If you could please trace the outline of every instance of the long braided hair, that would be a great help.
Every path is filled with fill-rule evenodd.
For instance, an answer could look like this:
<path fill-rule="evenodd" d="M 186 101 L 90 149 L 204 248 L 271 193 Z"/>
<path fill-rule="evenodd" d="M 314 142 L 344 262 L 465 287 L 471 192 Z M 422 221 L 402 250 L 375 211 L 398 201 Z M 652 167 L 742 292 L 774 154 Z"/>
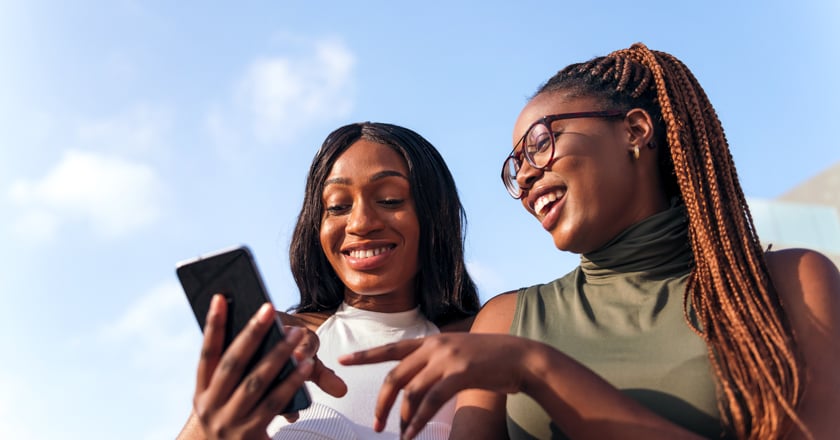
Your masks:
<path fill-rule="evenodd" d="M 794 411 L 803 391 L 803 366 L 786 316 L 768 273 L 761 246 L 732 159 L 720 120 L 701 86 L 687 67 L 673 55 L 649 49 L 640 42 L 629 48 L 564 68 L 542 86 L 536 94 L 562 92 L 571 97 L 593 97 L 608 105 L 622 109 L 642 108 L 650 114 L 656 125 L 654 145 L 667 145 L 669 154 L 659 153 L 660 171 L 665 184 L 666 195 L 680 197 L 685 205 L 689 226 L 689 238 L 695 264 L 687 283 L 684 301 L 685 317 L 691 327 L 707 342 L 709 359 L 718 380 L 719 410 L 728 431 L 741 439 L 778 438 L 788 429 L 787 420 L 793 421 L 805 434 L 809 434 Z"/>

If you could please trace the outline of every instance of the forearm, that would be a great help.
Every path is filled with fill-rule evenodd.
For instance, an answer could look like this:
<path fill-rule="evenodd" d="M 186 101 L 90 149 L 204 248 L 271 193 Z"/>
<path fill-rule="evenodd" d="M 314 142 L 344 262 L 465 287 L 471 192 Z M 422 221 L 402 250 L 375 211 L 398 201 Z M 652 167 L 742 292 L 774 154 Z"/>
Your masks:
<path fill-rule="evenodd" d="M 457 406 L 452 425 L 452 429 L 449 440 L 470 440 L 478 438 L 488 440 L 504 440 L 508 439 L 505 415 L 505 409 L 506 395 L 490 391 L 475 389 L 461 391 L 457 398 Z"/>
<path fill-rule="evenodd" d="M 548 414 L 551 419 L 571 438 L 592 438 L 596 439 L 615 438 L 649 438 L 692 439 L 701 437 L 665 419 L 621 392 L 590 370 L 566 355 L 544 344 L 528 340 L 524 345 L 522 361 L 523 368 L 521 391 L 535 400 Z"/>

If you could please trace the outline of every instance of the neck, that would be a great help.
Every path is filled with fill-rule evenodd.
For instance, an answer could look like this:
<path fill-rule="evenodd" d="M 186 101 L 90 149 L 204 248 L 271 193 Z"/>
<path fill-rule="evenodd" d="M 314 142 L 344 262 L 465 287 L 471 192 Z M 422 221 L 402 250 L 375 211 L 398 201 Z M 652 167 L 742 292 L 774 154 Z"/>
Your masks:
<path fill-rule="evenodd" d="M 395 313 L 408 311 L 417 307 L 417 303 L 414 299 L 414 295 L 410 295 L 410 299 L 405 295 L 382 294 L 378 295 L 362 295 L 345 289 L 344 302 L 353 307 L 359 309 L 383 313 Z"/>

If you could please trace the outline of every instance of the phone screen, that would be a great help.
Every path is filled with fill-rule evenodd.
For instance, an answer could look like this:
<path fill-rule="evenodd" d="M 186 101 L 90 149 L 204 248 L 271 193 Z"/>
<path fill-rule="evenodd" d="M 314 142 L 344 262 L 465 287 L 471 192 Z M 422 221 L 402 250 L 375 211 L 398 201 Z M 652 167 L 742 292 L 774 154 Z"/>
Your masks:
<path fill-rule="evenodd" d="M 224 295 L 228 304 L 224 347 L 227 348 L 235 337 L 247 324 L 263 303 L 271 301 L 250 250 L 244 245 L 219 251 L 177 264 L 176 273 L 182 285 L 200 327 L 203 331 L 211 299 L 214 294 L 220 293 Z M 245 369 L 245 375 L 272 349 L 274 345 L 284 339 L 281 322 L 278 317 Z M 285 409 L 284 413 L 294 412 L 308 407 L 312 403 L 304 384 L 295 394 L 293 398 Z M 274 388 L 297 367 L 294 359 L 290 358 L 268 389 Z"/>

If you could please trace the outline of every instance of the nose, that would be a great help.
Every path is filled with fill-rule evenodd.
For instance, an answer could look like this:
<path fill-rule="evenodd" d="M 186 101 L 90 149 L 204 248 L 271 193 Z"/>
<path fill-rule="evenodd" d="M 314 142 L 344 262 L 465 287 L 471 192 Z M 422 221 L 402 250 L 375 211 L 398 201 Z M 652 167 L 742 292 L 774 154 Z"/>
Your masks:
<path fill-rule="evenodd" d="M 540 177 L 543 173 L 543 169 L 533 168 L 527 160 L 523 160 L 519 170 L 517 173 L 516 178 L 517 183 L 523 193 L 529 190 Z"/>
<path fill-rule="evenodd" d="M 378 212 L 374 203 L 363 201 L 358 201 L 354 203 L 348 216 L 346 230 L 347 234 L 362 236 L 383 228 L 383 222 Z"/>

